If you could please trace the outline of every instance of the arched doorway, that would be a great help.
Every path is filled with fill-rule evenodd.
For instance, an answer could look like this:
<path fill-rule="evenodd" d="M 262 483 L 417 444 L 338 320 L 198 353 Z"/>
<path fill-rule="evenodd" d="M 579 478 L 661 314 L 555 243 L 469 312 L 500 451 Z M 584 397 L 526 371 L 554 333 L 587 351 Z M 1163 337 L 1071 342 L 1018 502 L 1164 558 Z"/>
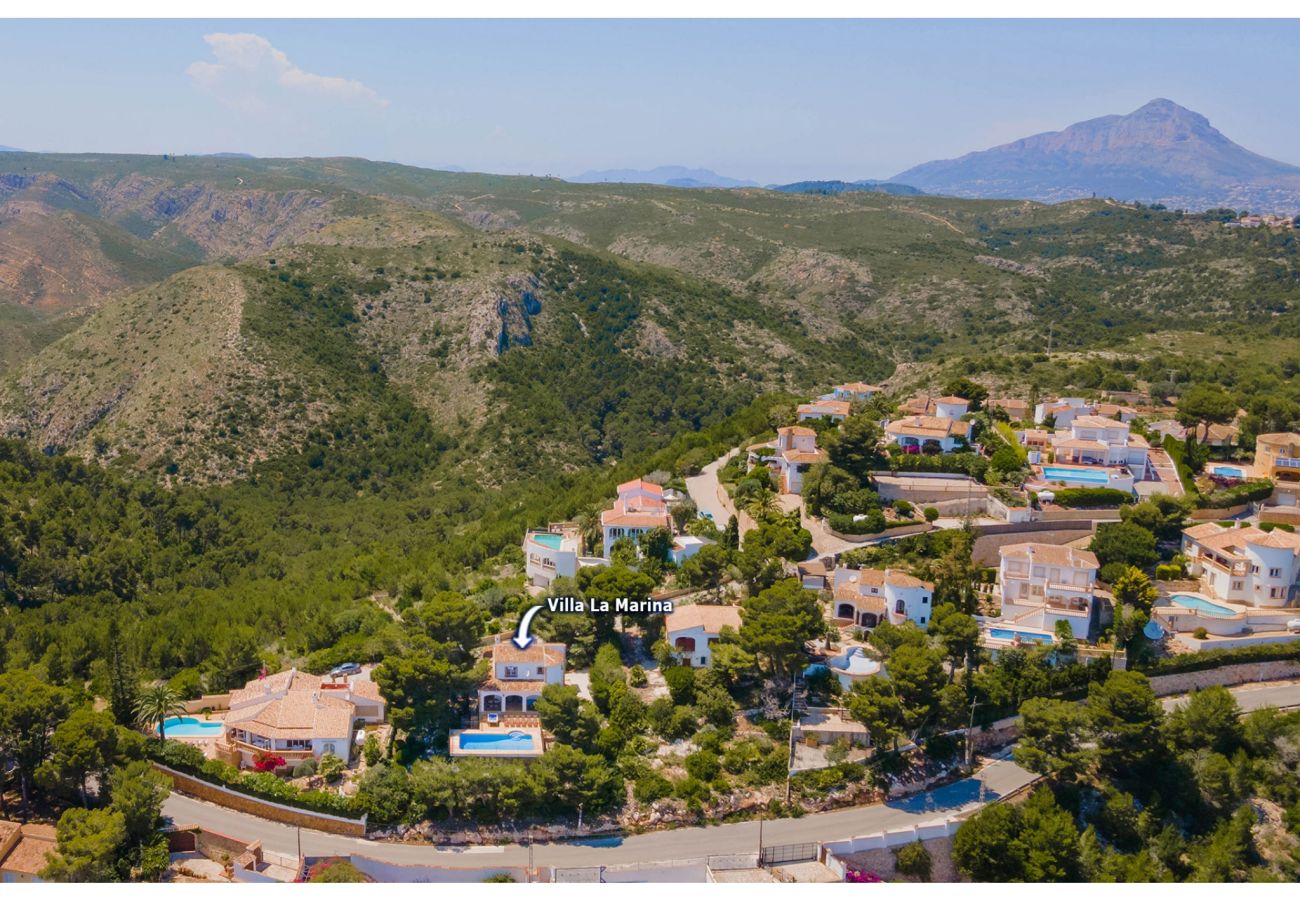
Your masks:
<path fill-rule="evenodd" d="M 676 649 L 685 653 L 694 653 L 696 646 L 696 642 L 694 638 L 690 637 L 679 637 L 676 641 L 674 645 Z"/>
<path fill-rule="evenodd" d="M 523 698 L 518 695 L 508 695 L 505 699 L 505 711 L 523 711 Z"/>
<path fill-rule="evenodd" d="M 859 623 L 862 627 L 869 628 L 874 628 L 878 623 L 878 618 L 876 614 L 868 612 L 863 612 L 859 618 Z"/>
<path fill-rule="evenodd" d="M 494 694 L 485 694 L 483 700 L 483 707 L 484 711 L 493 712 L 497 712 L 501 711 L 502 705 L 502 699 L 500 695 Z"/>
<path fill-rule="evenodd" d="M 852 604 L 846 603 L 838 604 L 836 616 L 838 618 L 853 620 L 856 614 L 855 608 Z"/>

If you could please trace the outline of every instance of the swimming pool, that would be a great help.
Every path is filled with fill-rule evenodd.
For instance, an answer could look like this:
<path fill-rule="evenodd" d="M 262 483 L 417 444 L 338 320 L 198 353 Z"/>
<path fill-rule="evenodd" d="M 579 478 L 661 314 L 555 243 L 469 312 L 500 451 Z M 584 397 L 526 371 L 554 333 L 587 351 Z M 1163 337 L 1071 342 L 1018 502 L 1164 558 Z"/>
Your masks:
<path fill-rule="evenodd" d="M 218 737 L 222 732 L 224 727 L 222 722 L 203 721 L 192 717 L 171 717 L 163 721 L 165 735 L 169 738 L 178 737 Z"/>
<path fill-rule="evenodd" d="M 1212 475 L 1224 478 L 1245 479 L 1245 472 L 1241 467 L 1231 466 L 1216 465 L 1211 467 L 1210 471 Z"/>
<path fill-rule="evenodd" d="M 989 632 L 990 637 L 1001 640 L 1011 641 L 1017 637 L 1023 642 L 1046 643 L 1053 643 L 1053 638 L 1045 634 L 1021 631 L 1007 628 L 992 628 Z"/>
<path fill-rule="evenodd" d="M 463 733 L 459 735 L 459 745 L 461 750 L 529 751 L 534 750 L 533 736 L 525 732 L 519 731 L 511 731 L 504 733 Z"/>
<path fill-rule="evenodd" d="M 539 544 L 553 550 L 558 550 L 562 549 L 563 536 L 559 534 L 549 533 L 533 533 L 532 540 Z"/>
<path fill-rule="evenodd" d="M 1171 599 L 1173 603 L 1179 606 L 1199 612 L 1210 617 L 1230 617 L 1236 614 L 1233 610 L 1211 602 L 1200 597 L 1189 595 L 1173 595 Z"/>
<path fill-rule="evenodd" d="M 1043 476 L 1050 481 L 1057 481 L 1083 483 L 1094 485 L 1107 485 L 1110 481 L 1105 471 L 1047 466 L 1043 468 Z"/>

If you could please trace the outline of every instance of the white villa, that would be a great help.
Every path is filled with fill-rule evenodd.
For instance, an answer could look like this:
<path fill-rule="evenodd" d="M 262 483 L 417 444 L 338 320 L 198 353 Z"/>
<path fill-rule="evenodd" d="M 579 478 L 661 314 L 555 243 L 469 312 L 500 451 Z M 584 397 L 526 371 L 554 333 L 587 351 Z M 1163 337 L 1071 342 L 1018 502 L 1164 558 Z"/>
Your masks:
<path fill-rule="evenodd" d="M 902 404 L 902 409 L 905 414 L 913 416 L 929 416 L 950 419 L 958 419 L 969 411 L 969 401 L 963 398 L 951 395 L 943 397 L 935 398 L 923 395 L 909 399 Z"/>
<path fill-rule="evenodd" d="M 496 713 L 532 713 L 543 689 L 550 684 L 563 684 L 567 651 L 566 645 L 535 640 L 522 650 L 508 637 L 498 637 L 491 650 L 492 670 L 478 692 L 478 708 L 481 715 Z"/>
<path fill-rule="evenodd" d="M 1183 534 L 1183 552 L 1188 557 L 1191 573 L 1199 579 L 1202 590 L 1212 598 L 1256 607 L 1277 609 L 1291 605 L 1296 596 L 1300 577 L 1300 535 L 1280 529 L 1266 532 L 1256 527 L 1231 527 L 1210 522 L 1187 528 Z"/>
<path fill-rule="evenodd" d="M 747 448 L 750 466 L 761 464 L 766 465 L 775 477 L 779 491 L 783 493 L 800 494 L 802 490 L 802 479 L 812 465 L 826 460 L 826 453 L 816 446 L 816 431 L 805 426 L 787 426 L 778 429 L 777 440 L 753 445 Z"/>
<path fill-rule="evenodd" d="M 673 524 L 661 485 L 637 479 L 618 485 L 617 498 L 612 509 L 604 511 L 601 516 L 603 535 L 603 558 L 608 561 L 613 543 L 621 537 L 628 537 L 634 540 L 643 533 L 662 527 L 672 533 Z"/>
<path fill-rule="evenodd" d="M 833 400 L 820 399 L 797 406 L 798 421 L 802 421 L 828 418 L 835 422 L 843 421 L 851 412 L 850 403 L 845 400 Z"/>
<path fill-rule="evenodd" d="M 915 453 L 924 448 L 927 443 L 932 442 L 944 453 L 951 452 L 969 440 L 972 427 L 971 423 L 957 418 L 925 415 L 911 415 L 889 422 L 884 428 L 887 440 Z"/>
<path fill-rule="evenodd" d="M 386 705 L 375 682 L 359 676 L 337 681 L 291 669 L 249 682 L 244 688 L 231 692 L 222 735 L 215 748 L 218 757 L 240 767 L 251 766 L 261 752 L 270 752 L 283 757 L 288 765 L 329 753 L 348 761 L 357 724 L 378 724 L 384 720 Z"/>
<path fill-rule="evenodd" d="M 1175 591 L 1158 602 L 1153 613 L 1163 627 L 1178 633 L 1181 641 L 1197 648 L 1235 646 L 1286 641 L 1300 639 L 1300 609 L 1296 605 L 1300 588 L 1300 535 L 1280 529 L 1265 531 L 1252 525 L 1237 527 L 1210 522 L 1184 529 L 1183 552 L 1188 557 L 1190 574 L 1199 581 L 1195 590 Z"/>
<path fill-rule="evenodd" d="M 523 551 L 525 558 L 525 573 L 530 584 L 540 587 L 549 587 L 556 577 L 575 577 L 578 568 L 593 565 L 605 565 L 607 560 L 597 557 L 587 557 L 583 555 L 583 542 L 580 530 L 574 523 L 552 523 L 547 530 L 531 530 L 526 532 L 523 543 Z"/>
<path fill-rule="evenodd" d="M 851 382 L 834 387 L 829 398 L 823 398 L 850 402 L 868 400 L 884 391 L 884 387 L 860 382 Z"/>
<path fill-rule="evenodd" d="M 927 625 L 931 612 L 931 601 L 934 585 L 906 573 L 892 569 L 856 569 L 840 566 L 834 570 L 832 581 L 832 618 L 848 620 L 863 628 L 870 629 L 887 620 L 896 625 L 909 620 L 923 627 Z"/>
<path fill-rule="evenodd" d="M 1142 436 L 1131 433 L 1128 423 L 1095 415 L 1084 415 L 1074 418 L 1067 432 L 1058 431 L 1053 446 L 1057 462 L 1082 465 L 1125 466 L 1138 473 L 1145 473 L 1150 445 Z"/>
<path fill-rule="evenodd" d="M 1053 418 L 1055 428 L 1059 429 L 1068 428 L 1076 416 L 1093 414 L 1093 410 L 1086 399 L 1075 397 L 1067 397 L 1036 403 L 1034 410 L 1034 424 L 1043 424 L 1049 417 Z"/>
<path fill-rule="evenodd" d="M 1001 593 L 1001 624 L 1016 624 L 1052 633 L 1058 621 L 1068 621 L 1075 637 L 1087 637 L 1094 603 L 1093 588 L 1099 566 L 1097 558 L 1092 552 L 1060 545 L 1030 542 L 1004 546 L 1000 550 L 999 580 Z"/>
<path fill-rule="evenodd" d="M 682 534 L 674 537 L 669 554 L 669 558 L 674 564 L 679 565 L 691 558 L 705 546 L 716 542 L 709 539 L 687 534 Z"/>
<path fill-rule="evenodd" d="M 665 617 L 665 640 L 684 664 L 699 668 L 707 667 L 711 660 L 711 646 L 720 636 L 723 628 L 730 628 L 738 632 L 742 624 L 739 607 L 693 604 L 677 607 Z"/>

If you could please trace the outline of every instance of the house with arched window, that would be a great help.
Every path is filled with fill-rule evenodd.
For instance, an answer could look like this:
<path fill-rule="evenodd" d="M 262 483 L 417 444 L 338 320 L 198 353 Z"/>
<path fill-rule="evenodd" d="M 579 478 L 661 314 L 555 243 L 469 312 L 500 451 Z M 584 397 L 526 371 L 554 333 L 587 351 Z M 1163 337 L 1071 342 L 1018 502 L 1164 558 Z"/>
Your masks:
<path fill-rule="evenodd" d="M 832 618 L 846 621 L 863 628 L 870 630 L 886 620 L 896 625 L 910 620 L 922 627 L 926 626 L 931 615 L 933 584 L 896 569 L 854 569 L 841 566 L 834 571 L 832 594 Z"/>
<path fill-rule="evenodd" d="M 478 706 L 481 718 L 490 714 L 535 715 L 535 704 L 547 684 L 563 684 L 567 650 L 566 645 L 535 640 L 522 650 L 511 639 L 498 638 L 491 651 L 492 667 L 490 674 L 478 691 Z"/>

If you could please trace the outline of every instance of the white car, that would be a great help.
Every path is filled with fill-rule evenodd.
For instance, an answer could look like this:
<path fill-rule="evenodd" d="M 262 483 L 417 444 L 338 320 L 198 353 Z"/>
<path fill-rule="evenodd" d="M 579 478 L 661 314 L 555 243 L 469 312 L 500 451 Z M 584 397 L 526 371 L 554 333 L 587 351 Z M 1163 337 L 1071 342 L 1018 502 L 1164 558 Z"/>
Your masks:
<path fill-rule="evenodd" d="M 1288 620 L 1287 625 L 1288 630 L 1295 633 L 1300 633 L 1300 618 L 1296 618 Z"/>

